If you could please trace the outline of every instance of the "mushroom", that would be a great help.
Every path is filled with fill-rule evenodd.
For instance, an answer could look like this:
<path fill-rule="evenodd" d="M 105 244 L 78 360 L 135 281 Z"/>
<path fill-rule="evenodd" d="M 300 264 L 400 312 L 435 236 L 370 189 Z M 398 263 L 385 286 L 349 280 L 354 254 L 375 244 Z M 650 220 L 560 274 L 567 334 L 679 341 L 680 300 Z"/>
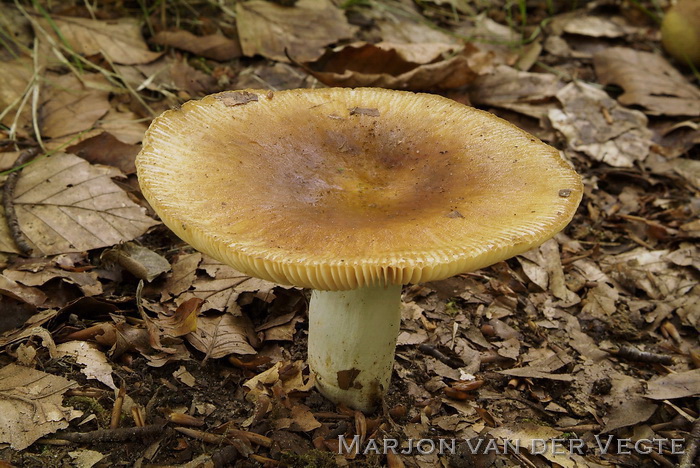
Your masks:
<path fill-rule="evenodd" d="M 538 246 L 569 223 L 582 197 L 581 179 L 556 150 L 498 117 L 439 96 L 370 88 L 354 89 L 332 88 L 280 91 L 229 91 L 189 102 L 156 118 L 147 132 L 136 164 L 142 192 L 166 225 L 195 248 L 253 277 L 313 289 L 309 309 L 308 363 L 318 390 L 332 401 L 370 412 L 388 389 L 399 327 L 402 284 L 437 280 L 482 268 Z"/>

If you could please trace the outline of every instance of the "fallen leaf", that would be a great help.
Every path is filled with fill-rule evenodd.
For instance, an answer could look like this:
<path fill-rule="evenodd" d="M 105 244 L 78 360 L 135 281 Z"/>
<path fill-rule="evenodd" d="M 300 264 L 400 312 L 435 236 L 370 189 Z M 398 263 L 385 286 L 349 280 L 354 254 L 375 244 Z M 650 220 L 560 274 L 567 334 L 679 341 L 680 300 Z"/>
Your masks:
<path fill-rule="evenodd" d="M 608 412 L 605 418 L 606 423 L 602 431 L 603 433 L 612 431 L 618 428 L 632 426 L 645 422 L 652 416 L 659 406 L 642 397 L 634 396 L 630 400 L 626 401 L 620 405 L 613 408 Z"/>
<path fill-rule="evenodd" d="M 65 41 L 73 51 L 83 55 L 89 56 L 101 53 L 111 62 L 118 64 L 130 65 L 148 63 L 160 57 L 162 53 L 149 50 L 141 34 L 141 25 L 139 21 L 131 18 L 122 18 L 115 20 L 103 21 L 84 18 L 52 15 L 52 24 L 43 19 L 37 20 L 43 31 L 51 35 L 55 43 L 61 43 Z M 60 32 L 60 39 L 54 27 Z"/>
<path fill-rule="evenodd" d="M 663 377 L 653 379 L 648 383 L 647 388 L 646 397 L 654 400 L 663 400 L 681 398 L 700 395 L 700 369 L 693 370 L 671 374 Z"/>
<path fill-rule="evenodd" d="M 68 452 L 68 454 L 73 460 L 73 465 L 77 468 L 91 468 L 105 458 L 105 455 L 97 451 L 93 450 L 81 449 L 82 450 L 72 451 Z"/>
<path fill-rule="evenodd" d="M 125 112 L 118 111 L 112 107 L 97 123 L 98 127 L 104 130 L 122 142 L 130 145 L 134 145 L 141 142 L 148 127 L 146 119 L 140 118 L 134 113 L 129 111 Z"/>
<path fill-rule="evenodd" d="M 80 413 L 62 405 L 63 394 L 77 383 L 64 378 L 14 364 L 10 364 L 0 369 L 0 424 L 0 443 L 9 443 L 12 448 L 19 451 L 25 449 L 38 439 L 46 435 L 68 427 L 68 421 L 80 416 Z"/>
<path fill-rule="evenodd" d="M 44 304 L 47 300 L 47 296 L 40 289 L 19 284 L 3 274 L 4 275 L 0 275 L 0 294 L 8 296 L 34 306 L 38 307 Z"/>
<path fill-rule="evenodd" d="M 245 2 L 237 2 L 235 7 L 237 28 L 241 45 L 244 55 L 249 56 L 260 55 L 273 60 L 287 62 L 286 52 L 296 60 L 304 62 L 317 59 L 322 53 L 325 46 L 353 36 L 356 28 L 348 23 L 344 13 L 329 0 L 298 0 L 292 8 L 261 0 L 252 0 Z"/>
<path fill-rule="evenodd" d="M 469 44 L 463 49 L 455 44 L 399 44 L 382 42 L 377 44 L 355 43 L 327 52 L 316 61 L 300 64 L 306 71 L 328 86 L 344 86 L 349 87 L 372 86 L 396 89 L 420 90 L 457 88 L 471 82 L 477 75 L 477 71 L 481 66 L 477 49 Z"/>
<path fill-rule="evenodd" d="M 77 363 L 86 366 L 80 370 L 84 374 L 90 379 L 94 379 L 115 390 L 117 389 L 112 376 L 112 368 L 103 352 L 98 349 L 95 345 L 84 341 L 70 341 L 57 345 L 56 350 L 59 357 L 70 356 L 74 356 Z"/>
<path fill-rule="evenodd" d="M 57 153 L 34 161 L 23 170 L 16 187 L 14 203 L 21 229 L 37 254 L 52 255 L 69 252 L 76 252 L 109 246 L 136 238 L 158 223 L 144 214 L 144 209 L 133 203 L 122 189 L 111 181 L 111 177 L 120 176 L 118 170 L 102 166 L 94 166 L 76 156 L 64 153 Z M 0 223 L 0 236 L 7 239 L 9 234 L 5 223 Z"/>
<path fill-rule="evenodd" d="M 252 327 L 245 317 L 235 317 L 228 313 L 212 316 L 200 316 L 197 320 L 197 330 L 186 335 L 187 341 L 198 350 L 206 355 L 205 359 L 216 359 L 232 354 L 256 354 L 255 349 L 250 345 L 249 338 L 252 334 Z"/>
<path fill-rule="evenodd" d="M 612 47 L 596 53 L 594 57 L 594 63 L 597 75 L 602 84 L 616 84 L 624 88 L 625 92 L 618 97 L 618 101 L 626 105 L 637 105 L 643 107 L 649 115 L 694 116 L 700 116 L 700 90 L 691 84 L 672 66 L 661 55 L 620 47 Z"/>
<path fill-rule="evenodd" d="M 101 259 L 114 262 L 119 265 L 137 278 L 150 282 L 160 275 L 171 269 L 170 263 L 163 257 L 152 250 L 132 242 L 126 242 L 102 253 Z"/>
<path fill-rule="evenodd" d="M 196 387 L 196 380 L 194 376 L 190 373 L 187 370 L 184 366 L 180 366 L 174 373 L 173 371 L 173 377 L 174 377 L 189 387 Z"/>
<path fill-rule="evenodd" d="M 556 94 L 564 109 L 550 109 L 548 116 L 553 126 L 564 135 L 570 148 L 585 153 L 595 160 L 603 162 L 615 167 L 632 167 L 636 161 L 642 161 L 648 156 L 652 133 L 647 127 L 647 117 L 639 111 L 624 108 L 602 91 L 584 83 L 575 82 L 569 84 Z"/>
<path fill-rule="evenodd" d="M 0 121 L 4 126 L 10 128 L 16 120 L 17 129 L 23 132 L 27 131 L 31 123 L 31 106 L 26 103 L 21 106 L 22 96 L 30 91 L 30 86 L 34 72 L 32 61 L 26 58 L 21 58 L 6 62 L 2 62 L 2 69 L 3 83 L 0 87 L 0 106 L 1 112 L 9 111 Z"/>
<path fill-rule="evenodd" d="M 238 313 L 239 308 L 236 302 L 240 294 L 244 292 L 253 292 L 270 293 L 276 285 L 268 281 L 251 277 L 244 274 L 207 256 L 204 256 L 199 268 L 205 270 L 209 276 L 204 277 L 200 276 L 193 284 L 194 288 L 193 295 L 207 301 L 203 309 L 205 311 L 212 309 L 234 313 Z"/>
<path fill-rule="evenodd" d="M 550 109 L 556 108 L 557 104 L 555 97 L 557 93 L 564 85 L 560 78 L 554 74 L 542 73 L 533 73 L 520 71 L 508 66 L 503 65 L 496 68 L 492 73 L 477 77 L 469 86 L 469 96 L 472 103 L 482 105 L 494 106 L 512 110 L 538 119 L 545 117 Z"/>
<path fill-rule="evenodd" d="M 214 34 L 203 36 L 198 36 L 182 29 L 175 31 L 162 31 L 156 34 L 152 39 L 154 43 L 173 47 L 190 52 L 197 55 L 214 60 L 221 61 L 227 61 L 241 56 L 242 53 L 240 43 L 236 40 L 230 39 L 220 34 Z"/>
<path fill-rule="evenodd" d="M 100 164 L 112 166 L 117 168 L 124 174 L 132 174 L 136 172 L 135 161 L 136 156 L 140 150 L 140 145 L 123 143 L 108 132 L 103 133 L 66 148 L 66 152 L 76 155 L 84 159 L 93 164 Z"/>
<path fill-rule="evenodd" d="M 166 300 L 170 297 L 176 297 L 191 287 L 196 278 L 196 271 L 199 264 L 202 259 L 202 254 L 198 253 L 186 254 L 177 256 L 172 263 L 172 272 L 166 277 L 166 281 L 161 290 L 161 300 Z"/>
<path fill-rule="evenodd" d="M 12 280 L 27 286 L 41 286 L 55 278 L 59 278 L 67 283 L 77 285 L 85 296 L 91 296 L 99 295 L 103 292 L 102 285 L 97 278 L 97 274 L 93 272 L 78 272 L 68 271 L 52 267 L 47 267 L 35 272 L 29 271 L 6 269 L 3 273 L 4 276 Z"/>
<path fill-rule="evenodd" d="M 110 110 L 108 83 L 100 73 L 83 73 L 79 79 L 75 74 L 71 73 L 60 75 L 49 73 L 46 79 L 50 85 L 42 95 L 42 100 L 39 114 L 42 135 L 46 137 L 57 138 L 63 137 L 92 129 L 97 121 Z"/>
<path fill-rule="evenodd" d="M 199 96 L 211 93 L 216 86 L 216 79 L 190 66 L 183 56 L 173 56 L 168 55 L 152 63 L 131 67 L 123 66 L 115 66 L 121 77 L 137 90 L 145 89 L 165 93 L 173 90 L 186 92 L 189 97 Z"/>
<path fill-rule="evenodd" d="M 162 316 L 157 319 L 156 323 L 163 332 L 168 335 L 174 337 L 183 336 L 196 331 L 197 327 L 197 317 L 204 302 L 201 298 L 191 298 L 180 305 L 172 316 Z"/>

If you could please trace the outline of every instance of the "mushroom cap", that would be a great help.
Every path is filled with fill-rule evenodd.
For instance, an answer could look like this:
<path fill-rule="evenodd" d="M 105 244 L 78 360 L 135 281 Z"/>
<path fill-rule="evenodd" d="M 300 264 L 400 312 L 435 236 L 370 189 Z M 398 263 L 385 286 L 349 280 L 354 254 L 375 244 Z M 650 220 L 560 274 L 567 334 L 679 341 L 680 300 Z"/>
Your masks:
<path fill-rule="evenodd" d="M 582 197 L 582 179 L 553 148 L 498 117 L 440 96 L 371 88 L 330 88 L 281 91 L 228 91 L 185 103 L 180 109 L 167 111 L 151 123 L 136 163 L 142 192 L 166 225 L 195 248 L 247 274 L 279 283 L 324 290 L 346 290 L 369 285 L 416 283 L 441 279 L 487 266 L 538 246 L 569 223 Z"/>

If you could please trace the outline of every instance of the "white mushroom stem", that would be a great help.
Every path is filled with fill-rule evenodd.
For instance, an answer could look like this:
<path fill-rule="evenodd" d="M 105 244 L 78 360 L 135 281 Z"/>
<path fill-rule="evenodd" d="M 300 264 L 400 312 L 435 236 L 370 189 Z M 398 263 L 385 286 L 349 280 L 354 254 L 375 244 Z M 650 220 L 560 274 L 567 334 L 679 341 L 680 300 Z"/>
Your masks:
<path fill-rule="evenodd" d="M 391 375 L 397 338 L 400 325 L 401 285 L 378 286 L 346 291 L 313 291 L 309 308 L 308 362 L 315 377 L 317 387 L 324 396 L 336 403 L 343 403 L 352 408 L 367 412 L 374 409 L 388 388 Z"/>

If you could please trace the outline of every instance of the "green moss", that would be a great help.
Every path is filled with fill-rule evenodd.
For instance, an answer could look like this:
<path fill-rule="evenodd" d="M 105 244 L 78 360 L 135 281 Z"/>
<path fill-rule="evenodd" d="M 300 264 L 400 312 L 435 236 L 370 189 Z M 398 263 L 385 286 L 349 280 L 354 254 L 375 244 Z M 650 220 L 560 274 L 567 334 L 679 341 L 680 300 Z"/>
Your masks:
<path fill-rule="evenodd" d="M 281 459 L 283 463 L 292 468 L 334 468 L 336 465 L 334 456 L 331 452 L 327 452 L 318 450 L 311 450 L 303 454 L 299 455 L 289 452 L 283 452 Z"/>

